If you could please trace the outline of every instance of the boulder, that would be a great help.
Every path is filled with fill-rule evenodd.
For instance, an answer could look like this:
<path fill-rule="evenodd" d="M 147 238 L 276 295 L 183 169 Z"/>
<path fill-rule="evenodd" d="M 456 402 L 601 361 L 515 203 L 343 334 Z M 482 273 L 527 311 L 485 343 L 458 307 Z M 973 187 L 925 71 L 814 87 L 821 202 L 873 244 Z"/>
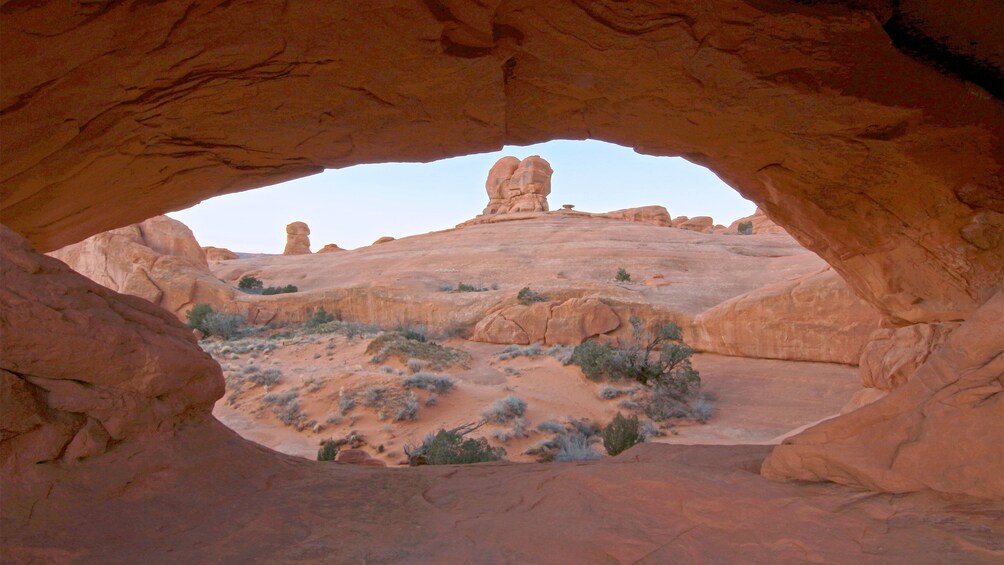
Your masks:
<path fill-rule="evenodd" d="M 330 243 L 325 245 L 316 252 L 319 253 L 326 253 L 333 252 L 346 251 L 344 249 L 339 247 L 337 244 Z"/>
<path fill-rule="evenodd" d="M 376 245 L 385 243 L 390 242 L 395 240 L 395 238 L 390 236 L 382 236 L 373 242 L 372 245 Z"/>
<path fill-rule="evenodd" d="M 310 230 L 306 223 L 298 221 L 290 223 L 286 227 L 286 231 L 287 237 L 283 255 L 294 255 L 311 254 L 309 236 Z"/>
<path fill-rule="evenodd" d="M 620 319 L 611 307 L 596 298 L 574 298 L 561 302 L 543 302 L 526 305 L 511 305 L 490 313 L 478 322 L 470 339 L 480 342 L 523 345 L 540 342 L 546 345 L 577 345 L 588 339 L 616 330 L 620 325 Z"/>
<path fill-rule="evenodd" d="M 237 254 L 225 248 L 220 248 L 211 246 L 207 246 L 202 248 L 208 261 L 218 261 L 235 260 L 240 258 Z"/>
<path fill-rule="evenodd" d="M 112 290 L 142 298 L 180 316 L 196 303 L 207 303 L 217 308 L 232 300 L 234 289 L 220 281 L 209 270 L 205 255 L 191 231 L 181 222 L 161 215 L 140 223 L 93 236 L 81 242 L 67 246 L 49 254 L 69 265 L 75 271 Z"/>
<path fill-rule="evenodd" d="M 704 233 L 710 233 L 714 231 L 714 223 L 713 218 L 706 216 L 699 216 L 692 218 L 685 216 L 680 216 L 672 220 L 671 227 Z"/>

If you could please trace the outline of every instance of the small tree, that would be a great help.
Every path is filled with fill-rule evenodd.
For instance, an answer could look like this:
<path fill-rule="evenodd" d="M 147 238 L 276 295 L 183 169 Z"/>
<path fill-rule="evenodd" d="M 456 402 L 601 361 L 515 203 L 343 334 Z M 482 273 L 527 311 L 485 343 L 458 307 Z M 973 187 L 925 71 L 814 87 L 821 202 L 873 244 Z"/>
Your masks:
<path fill-rule="evenodd" d="M 207 325 L 206 320 L 210 315 L 214 314 L 214 310 L 210 305 L 203 303 L 196 304 L 186 315 L 187 324 L 190 328 L 198 330 L 206 335 L 211 335 Z"/>
<path fill-rule="evenodd" d="M 339 448 L 336 442 L 332 440 L 326 440 L 322 442 L 317 454 L 317 461 L 335 461 Z"/>
<path fill-rule="evenodd" d="M 405 451 L 411 466 L 423 465 L 468 464 L 500 460 L 505 454 L 504 448 L 492 448 L 485 438 L 472 439 L 463 437 L 484 425 L 485 421 L 476 424 L 472 423 L 448 430 L 441 429 L 434 435 L 429 433 L 420 446 L 406 446 Z"/>
<path fill-rule="evenodd" d="M 745 222 L 740 222 L 737 228 L 739 234 L 744 235 L 752 235 L 753 231 L 753 225 L 752 221 L 747 221 Z"/>
<path fill-rule="evenodd" d="M 615 276 L 615 280 L 619 282 L 631 282 L 631 275 L 622 267 L 618 269 L 618 270 Z"/>
<path fill-rule="evenodd" d="M 334 321 L 334 316 L 326 312 L 323 306 L 317 309 L 305 325 L 308 328 L 313 328 Z"/>
<path fill-rule="evenodd" d="M 253 276 L 244 276 L 239 280 L 238 284 L 238 288 L 242 290 L 248 291 L 256 289 L 263 289 L 263 281 Z"/>
<path fill-rule="evenodd" d="M 642 442 L 639 420 L 636 416 L 624 417 L 619 411 L 610 424 L 605 427 L 602 432 L 603 444 L 607 451 L 611 456 L 615 456 L 635 445 Z"/>

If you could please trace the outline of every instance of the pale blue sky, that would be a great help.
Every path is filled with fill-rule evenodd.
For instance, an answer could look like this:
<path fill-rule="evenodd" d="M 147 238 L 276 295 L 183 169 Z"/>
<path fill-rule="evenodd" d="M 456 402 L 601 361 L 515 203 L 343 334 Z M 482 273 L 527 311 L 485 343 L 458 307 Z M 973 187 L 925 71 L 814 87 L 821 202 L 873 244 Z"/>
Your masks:
<path fill-rule="evenodd" d="M 281 253 L 285 244 L 285 224 L 299 220 L 309 224 L 312 251 L 330 242 L 349 249 L 368 245 L 381 236 L 401 237 L 451 228 L 479 214 L 487 203 L 484 185 L 489 168 L 502 156 L 513 155 L 521 159 L 536 153 L 552 164 L 552 192 L 548 199 L 552 211 L 564 204 L 574 204 L 577 211 L 598 212 L 648 205 L 665 205 L 672 217 L 709 215 L 725 226 L 738 218 L 752 214 L 755 207 L 708 170 L 679 158 L 643 156 L 631 149 L 599 141 L 557 140 L 524 147 L 509 146 L 498 152 L 457 157 L 429 163 L 390 163 L 352 166 L 259 189 L 213 198 L 193 207 L 168 214 L 190 226 L 202 246 L 210 245 L 243 252 Z"/>

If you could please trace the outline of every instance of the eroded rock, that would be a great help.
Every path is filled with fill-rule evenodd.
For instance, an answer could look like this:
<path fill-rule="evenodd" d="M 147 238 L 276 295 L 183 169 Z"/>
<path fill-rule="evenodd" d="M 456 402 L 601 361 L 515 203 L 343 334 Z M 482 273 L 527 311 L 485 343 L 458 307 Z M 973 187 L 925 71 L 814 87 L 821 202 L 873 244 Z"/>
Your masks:
<path fill-rule="evenodd" d="M 547 198 L 551 190 L 551 177 L 553 170 L 547 161 L 535 155 L 526 158 L 521 161 L 515 157 L 509 156 L 499 159 L 490 170 L 486 182 L 486 191 L 489 197 L 489 202 L 482 215 L 506 214 L 525 212 L 545 212 L 549 210 Z"/>
<path fill-rule="evenodd" d="M 298 221 L 290 223 L 286 227 L 286 231 L 287 237 L 283 255 L 295 255 L 310 254 L 310 242 L 309 238 L 310 230 L 306 223 Z"/>

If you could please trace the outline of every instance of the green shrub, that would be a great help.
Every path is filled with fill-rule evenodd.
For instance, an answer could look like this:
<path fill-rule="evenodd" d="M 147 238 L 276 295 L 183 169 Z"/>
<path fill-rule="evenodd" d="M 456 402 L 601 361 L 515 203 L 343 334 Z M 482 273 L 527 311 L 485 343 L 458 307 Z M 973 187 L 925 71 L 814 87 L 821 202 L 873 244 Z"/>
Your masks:
<path fill-rule="evenodd" d="M 612 370 L 614 354 L 614 348 L 608 344 L 602 344 L 595 341 L 585 341 L 574 348 L 570 358 L 570 364 L 578 365 L 582 370 L 585 376 L 591 380 L 599 380 L 604 377 L 612 378 L 617 372 Z"/>
<path fill-rule="evenodd" d="M 210 334 L 206 327 L 206 318 L 215 312 L 210 305 L 203 303 L 197 304 L 190 310 L 186 313 L 187 324 L 190 328 L 198 330 L 206 335 L 211 335 Z"/>
<path fill-rule="evenodd" d="M 485 438 L 465 438 L 464 436 L 480 427 L 482 424 L 470 424 L 449 430 L 440 429 L 435 435 L 431 434 L 427 435 L 419 447 L 406 446 L 405 451 L 411 466 L 422 465 L 468 464 L 501 460 L 506 451 L 502 448 L 492 448 Z"/>
<path fill-rule="evenodd" d="M 238 288 L 243 290 L 263 289 L 263 282 L 259 279 L 255 277 L 251 276 L 244 276 L 239 280 L 238 284 Z"/>
<path fill-rule="evenodd" d="M 269 287 L 262 290 L 261 293 L 263 295 L 272 295 L 290 293 L 295 293 L 299 291 L 297 286 L 289 284 L 283 287 Z"/>
<path fill-rule="evenodd" d="M 339 448 L 336 442 L 329 440 L 327 440 L 322 442 L 317 454 L 317 461 L 335 461 Z"/>
<path fill-rule="evenodd" d="M 611 456 L 615 456 L 642 441 L 639 421 L 636 416 L 624 417 L 619 411 L 612 421 L 602 431 L 603 444 L 607 451 Z"/>
<path fill-rule="evenodd" d="M 307 328 L 313 329 L 317 327 L 334 321 L 336 319 L 331 314 L 327 313 L 323 307 L 319 307 L 305 324 Z"/>
<path fill-rule="evenodd" d="M 203 319 L 204 332 L 208 335 L 218 336 L 225 340 L 233 339 L 243 333 L 244 323 L 244 317 L 237 314 L 228 314 L 217 312 L 212 312 Z"/>
<path fill-rule="evenodd" d="M 753 225 L 752 221 L 747 221 L 745 222 L 740 222 L 737 227 L 739 234 L 744 235 L 753 235 Z"/>
<path fill-rule="evenodd" d="M 631 282 L 631 275 L 622 267 L 618 269 L 618 270 L 615 276 L 615 280 L 619 282 Z"/>
<path fill-rule="evenodd" d="M 396 332 L 387 332 L 372 340 L 367 347 L 366 354 L 372 355 L 371 361 L 375 363 L 382 363 L 390 358 L 395 358 L 404 363 L 414 359 L 428 362 L 433 370 L 440 370 L 452 365 L 466 365 L 470 359 L 470 355 L 462 350 L 443 346 L 434 342 L 422 341 L 411 339 L 404 334 Z"/>
<path fill-rule="evenodd" d="M 455 386 L 454 382 L 450 377 L 420 372 L 404 379 L 402 384 L 407 388 L 418 388 L 431 391 L 442 394 L 447 392 Z"/>
<path fill-rule="evenodd" d="M 529 305 L 536 302 L 541 302 L 545 301 L 545 297 L 542 295 L 532 290 L 528 287 L 524 287 L 517 293 L 517 299 L 520 304 L 525 305 Z"/>

